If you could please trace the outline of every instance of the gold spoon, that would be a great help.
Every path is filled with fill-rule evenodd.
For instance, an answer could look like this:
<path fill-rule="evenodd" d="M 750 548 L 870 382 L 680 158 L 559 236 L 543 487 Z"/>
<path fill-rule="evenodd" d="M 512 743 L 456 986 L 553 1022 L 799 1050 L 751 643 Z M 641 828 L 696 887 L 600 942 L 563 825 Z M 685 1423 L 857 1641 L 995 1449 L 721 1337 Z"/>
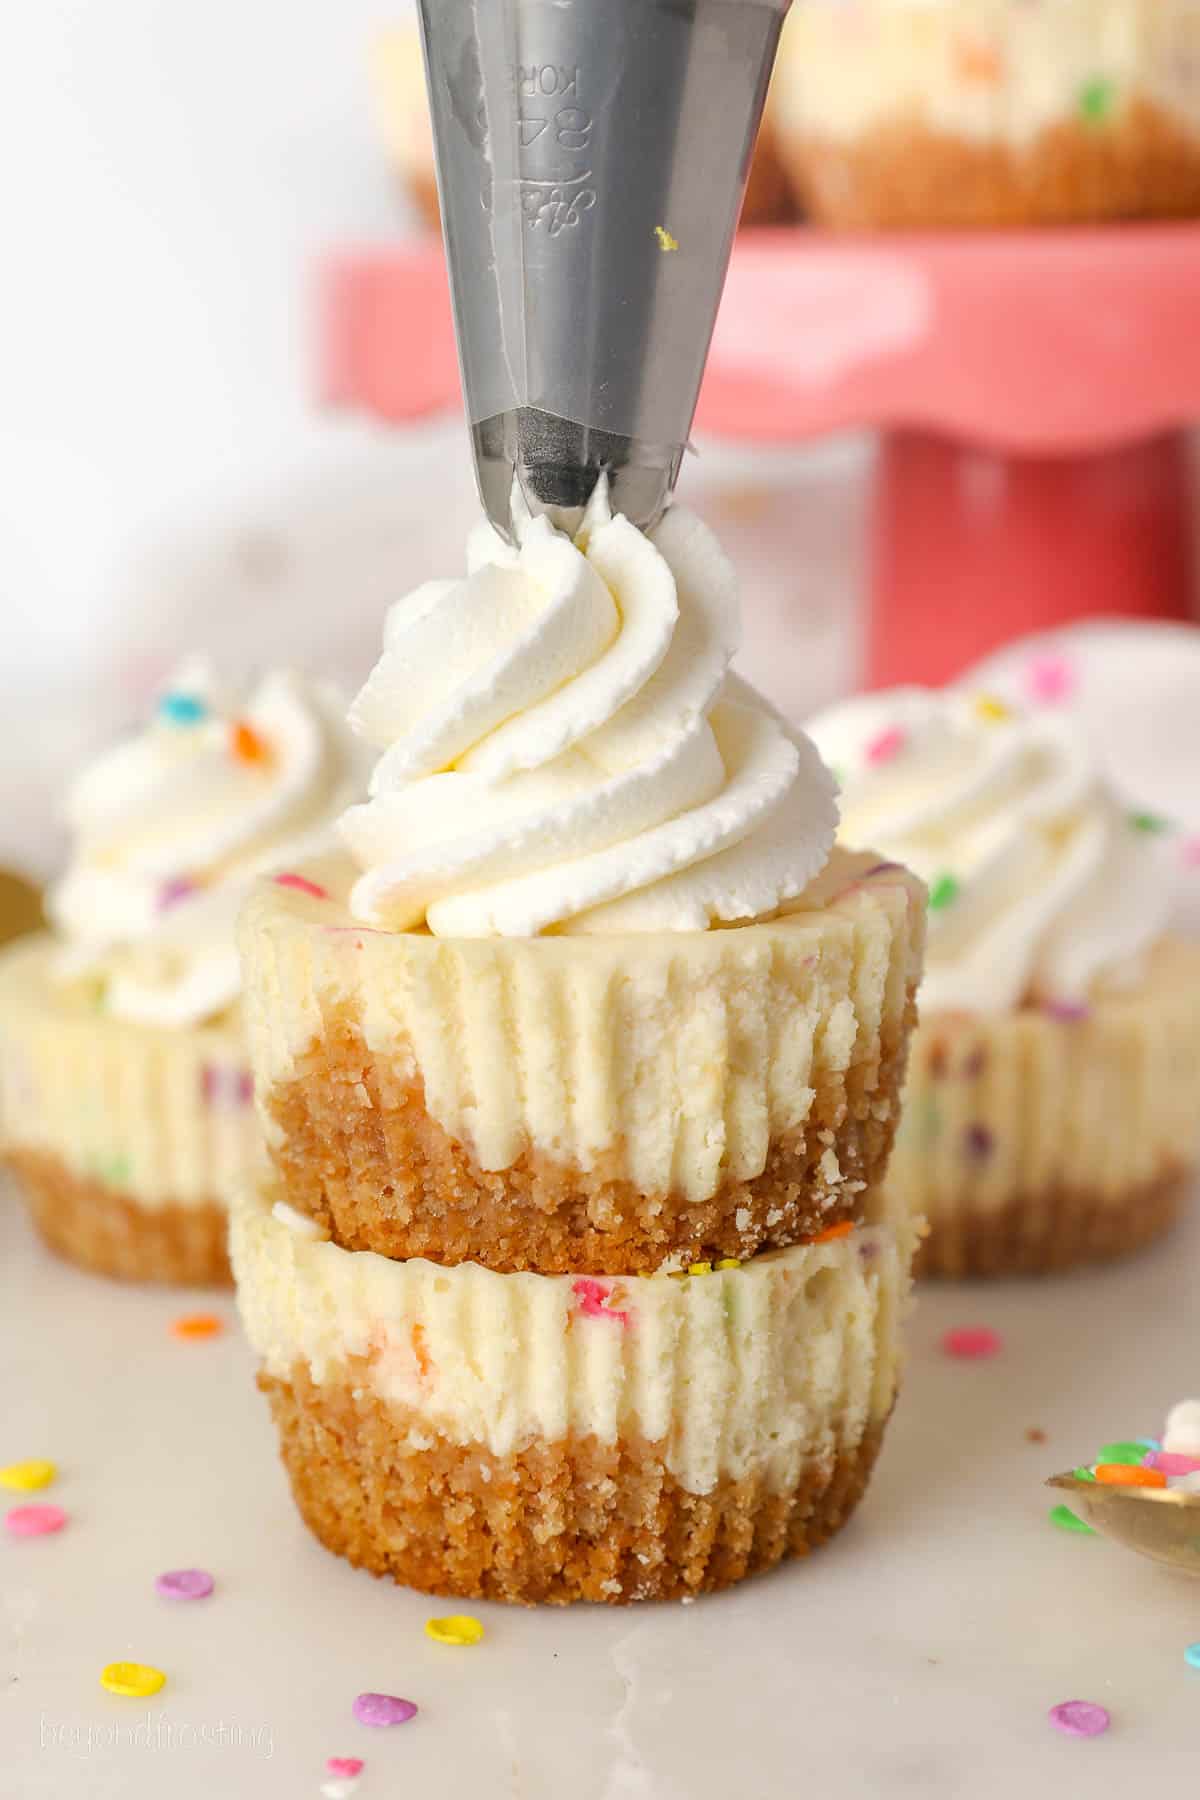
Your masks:
<path fill-rule="evenodd" d="M 1071 1508 L 1100 1534 L 1155 1560 L 1200 1576 L 1200 1493 L 1177 1489 L 1113 1485 L 1083 1480 L 1071 1474 L 1059 1474 L 1048 1479 L 1047 1486 L 1065 1491 L 1071 1496 Z"/>
<path fill-rule="evenodd" d="M 44 922 L 40 890 L 21 875 L 9 869 L 0 868 L 0 946 L 28 932 L 39 929 Z"/>

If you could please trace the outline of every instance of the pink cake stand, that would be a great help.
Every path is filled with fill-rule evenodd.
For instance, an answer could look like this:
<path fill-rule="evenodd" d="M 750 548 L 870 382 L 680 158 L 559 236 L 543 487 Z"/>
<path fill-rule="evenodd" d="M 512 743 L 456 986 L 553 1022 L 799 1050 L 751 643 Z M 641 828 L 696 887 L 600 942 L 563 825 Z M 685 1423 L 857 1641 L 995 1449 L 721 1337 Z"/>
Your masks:
<path fill-rule="evenodd" d="M 1194 612 L 1193 552 L 1186 427 L 1200 412 L 1200 224 L 924 238 L 842 239 L 797 230 L 743 234 L 735 251 L 698 412 L 699 430 L 744 440 L 790 442 L 853 427 L 880 430 L 865 678 L 870 684 L 947 679 L 1012 636 L 1098 615 L 1186 618 Z M 441 251 L 431 244 L 335 255 L 322 270 L 321 385 L 325 400 L 400 423 L 454 405 L 458 396 L 456 358 Z"/>

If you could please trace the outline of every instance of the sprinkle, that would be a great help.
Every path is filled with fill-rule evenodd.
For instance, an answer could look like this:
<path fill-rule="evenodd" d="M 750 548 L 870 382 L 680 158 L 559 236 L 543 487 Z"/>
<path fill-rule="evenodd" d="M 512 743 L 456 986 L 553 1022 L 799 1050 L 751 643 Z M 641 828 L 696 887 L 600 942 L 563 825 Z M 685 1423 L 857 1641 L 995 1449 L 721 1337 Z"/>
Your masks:
<path fill-rule="evenodd" d="M 611 1290 L 600 1281 L 591 1277 L 581 1277 L 572 1282 L 572 1291 L 578 1300 L 580 1311 L 588 1318 L 602 1317 L 615 1320 L 626 1328 L 630 1321 L 628 1312 L 611 1309 L 606 1303 L 611 1295 Z"/>
<path fill-rule="evenodd" d="M 1137 1441 L 1115 1441 L 1104 1446 L 1095 1458 L 1096 1464 L 1139 1466 L 1144 1463 L 1146 1456 L 1146 1447 Z"/>
<path fill-rule="evenodd" d="M 1027 1442 L 1038 1444 L 1044 1444 L 1047 1440 L 1047 1435 L 1045 1431 L 1038 1427 L 1028 1427 L 1025 1434 Z"/>
<path fill-rule="evenodd" d="M 366 1692 L 357 1696 L 352 1707 L 353 1716 L 361 1724 L 374 1727 L 384 1727 L 402 1724 L 412 1719 L 419 1711 L 415 1704 L 405 1699 L 383 1694 Z"/>
<path fill-rule="evenodd" d="M 973 1049 L 963 1065 L 963 1074 L 966 1079 L 977 1080 L 984 1072 L 987 1065 L 987 1050 L 980 1044 Z"/>
<path fill-rule="evenodd" d="M 958 40 L 955 49 L 955 61 L 958 72 L 964 81 L 993 86 L 1000 82 L 1004 73 L 1004 59 L 996 46 L 976 38 L 964 37 Z"/>
<path fill-rule="evenodd" d="M 1025 676 L 1027 692 L 1034 701 L 1046 705 L 1060 703 L 1070 698 L 1076 687 L 1076 680 L 1071 664 L 1064 656 L 1039 656 L 1031 660 L 1027 667 Z"/>
<path fill-rule="evenodd" d="M 822 1245 L 843 1239 L 851 1235 L 855 1229 L 853 1221 L 844 1220 L 827 1227 L 812 1240 L 813 1245 Z"/>
<path fill-rule="evenodd" d="M 1189 1645 L 1185 1648 L 1184 1655 L 1185 1662 L 1192 1668 L 1200 1669 L 1200 1641 Z"/>
<path fill-rule="evenodd" d="M 201 1091 L 204 1102 L 210 1106 L 228 1107 L 234 1110 L 245 1108 L 253 1104 L 254 1086 L 252 1073 L 248 1069 L 205 1063 L 201 1077 Z"/>
<path fill-rule="evenodd" d="M 179 1316 L 171 1322 L 170 1330 L 173 1336 L 182 1340 L 203 1340 L 221 1335 L 225 1328 L 224 1321 L 216 1315 L 207 1313 L 197 1313 Z"/>
<path fill-rule="evenodd" d="M 109 1692 L 127 1698 L 145 1698 L 157 1693 L 165 1685 L 166 1677 L 162 1671 L 147 1665 L 121 1661 L 106 1665 L 100 1676 L 100 1685 Z"/>
<path fill-rule="evenodd" d="M 981 694 L 974 700 L 974 709 L 977 717 L 985 723 L 1004 723 L 1012 719 L 1013 711 L 1004 701 L 990 694 Z"/>
<path fill-rule="evenodd" d="M 668 229 L 661 225 L 655 225 L 655 235 L 660 247 L 664 253 L 670 253 L 678 250 L 679 246 L 678 242 Z"/>
<path fill-rule="evenodd" d="M 1110 1727 L 1110 1715 L 1104 1707 L 1088 1701 L 1075 1700 L 1062 1703 L 1050 1709 L 1048 1716 L 1053 1726 L 1068 1735 L 1080 1737 L 1093 1737 L 1101 1735 Z"/>
<path fill-rule="evenodd" d="M 1171 821 L 1160 815 L 1147 811 L 1133 811 L 1128 816 L 1128 824 L 1136 831 L 1150 835 L 1159 835 L 1169 832 L 1172 828 Z"/>
<path fill-rule="evenodd" d="M 1061 1023 L 1081 1023 L 1089 1017 L 1090 1009 L 1085 1002 L 1063 999 L 1050 999 L 1043 1002 L 1042 1011 L 1049 1017 Z"/>
<path fill-rule="evenodd" d="M 247 764 L 263 763 L 269 761 L 271 756 L 270 745 L 256 730 L 244 721 L 237 721 L 231 727 L 231 750 L 236 759 Z"/>
<path fill-rule="evenodd" d="M 1096 1535 L 1093 1528 L 1087 1522 L 1080 1518 L 1066 1505 L 1060 1503 L 1049 1510 L 1049 1521 L 1058 1528 L 1079 1534 Z"/>
<path fill-rule="evenodd" d="M 950 872 L 942 872 L 933 882 L 929 891 L 928 902 L 929 910 L 934 912 L 943 910 L 952 904 L 958 896 L 960 889 L 958 880 Z"/>
<path fill-rule="evenodd" d="M 276 884 L 286 888 L 290 888 L 319 900 L 327 900 L 329 896 L 327 890 L 303 876 L 293 872 L 279 873 L 274 878 Z"/>
<path fill-rule="evenodd" d="M 974 1122 L 967 1129 L 964 1135 L 964 1148 L 967 1159 L 980 1165 L 985 1162 L 992 1156 L 994 1148 L 994 1138 L 992 1132 L 984 1125 Z"/>
<path fill-rule="evenodd" d="M 356 1779 L 334 1779 L 323 1783 L 319 1790 L 321 1800 L 350 1800 L 356 1789 L 357 1783 Z"/>
<path fill-rule="evenodd" d="M 942 1350 L 948 1356 L 963 1360 L 984 1360 L 996 1355 L 1002 1347 L 1002 1339 L 999 1333 L 985 1326 L 956 1327 L 945 1333 L 941 1341 Z"/>
<path fill-rule="evenodd" d="M 935 1041 L 929 1050 L 928 1059 L 928 1071 L 931 1078 L 936 1081 L 944 1079 L 948 1072 L 949 1060 L 947 1048 L 941 1041 Z"/>
<path fill-rule="evenodd" d="M 159 716 L 167 722 L 177 725 L 193 725 L 203 722 L 209 715 L 208 705 L 198 696 L 182 692 L 169 692 L 161 696 L 158 705 Z"/>
<path fill-rule="evenodd" d="M 1094 1482 L 1096 1479 L 1094 1472 L 1090 1467 L 1080 1466 L 1073 1470 L 1073 1477 L 1078 1480 L 1089 1482 Z"/>
<path fill-rule="evenodd" d="M 687 1270 L 688 1276 L 706 1276 L 712 1273 L 713 1267 L 711 1261 L 700 1261 L 689 1265 Z"/>
<path fill-rule="evenodd" d="M 1166 1476 L 1158 1470 L 1138 1466 L 1134 1467 L 1121 1463 L 1098 1463 L 1095 1467 L 1095 1477 L 1098 1483 L 1115 1487 L 1164 1488 L 1168 1485 Z"/>
<path fill-rule="evenodd" d="M 215 1581 L 209 1572 L 199 1569 L 181 1569 L 160 1574 L 155 1581 L 156 1592 L 162 1597 L 173 1600 L 199 1600 L 212 1595 Z"/>
<path fill-rule="evenodd" d="M 424 1381 L 428 1381 L 433 1374 L 434 1364 L 427 1347 L 425 1330 L 421 1321 L 413 1321 L 410 1332 L 410 1341 L 420 1377 Z"/>
<path fill-rule="evenodd" d="M 1184 866 L 1190 869 L 1200 869 L 1200 835 L 1193 835 L 1184 840 L 1181 847 L 1181 855 Z"/>
<path fill-rule="evenodd" d="M 199 884 L 185 876 L 178 876 L 167 881 L 160 887 L 155 903 L 156 911 L 161 913 L 169 910 L 176 905 L 199 891 Z"/>
<path fill-rule="evenodd" d="M 365 1765 L 363 1759 L 355 1757 L 330 1756 L 326 1761 L 325 1770 L 331 1776 L 353 1779 L 360 1775 Z"/>
<path fill-rule="evenodd" d="M 715 1266 L 718 1271 L 726 1271 L 740 1268 L 741 1264 L 740 1260 L 735 1258 L 725 1258 L 718 1260 Z"/>
<path fill-rule="evenodd" d="M 893 760 L 903 749 L 907 740 L 906 732 L 900 727 L 894 726 L 883 731 L 868 743 L 865 750 L 866 762 L 873 766 L 879 766 Z"/>
<path fill-rule="evenodd" d="M 1078 105 L 1081 116 L 1092 123 L 1101 123 L 1112 110 L 1115 98 L 1114 84 L 1108 79 L 1097 77 L 1087 82 L 1079 92 Z"/>
<path fill-rule="evenodd" d="M 472 1646 L 481 1642 L 485 1634 L 483 1625 L 474 1617 L 467 1615 L 452 1615 L 444 1617 L 427 1619 L 425 1623 L 425 1635 L 436 1643 L 459 1647 Z"/>
<path fill-rule="evenodd" d="M 5 1516 L 5 1526 L 11 1536 L 22 1538 L 32 1538 L 55 1533 L 61 1530 L 67 1522 L 67 1514 L 61 1507 L 49 1504 L 33 1504 L 11 1508 Z"/>
<path fill-rule="evenodd" d="M 1200 1470 L 1200 1458 L 1184 1454 L 1159 1451 L 1149 1451 L 1144 1460 L 1144 1466 L 1157 1469 L 1169 1478 L 1187 1476 Z"/>
<path fill-rule="evenodd" d="M 51 1485 L 57 1476 L 57 1466 L 51 1461 L 40 1459 L 29 1459 L 0 1468 L 0 1486 L 16 1491 L 27 1492 L 39 1490 Z"/>

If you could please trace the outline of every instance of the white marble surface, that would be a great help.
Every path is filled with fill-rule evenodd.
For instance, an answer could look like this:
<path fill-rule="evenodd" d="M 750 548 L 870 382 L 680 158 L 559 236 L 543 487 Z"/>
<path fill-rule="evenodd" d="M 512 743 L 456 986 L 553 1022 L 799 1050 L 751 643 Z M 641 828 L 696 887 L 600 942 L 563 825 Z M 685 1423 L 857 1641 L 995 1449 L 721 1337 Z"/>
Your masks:
<path fill-rule="evenodd" d="M 911 1326 L 911 1369 L 874 1485 L 844 1537 L 810 1560 L 711 1601 L 654 1609 L 517 1612 L 473 1605 L 489 1631 L 481 1647 L 453 1652 L 425 1640 L 423 1619 L 448 1608 L 357 1574 L 310 1541 L 292 1510 L 246 1350 L 234 1329 L 218 1341 L 178 1343 L 168 1322 L 199 1297 L 113 1287 L 55 1262 L 34 1245 L 7 1194 L 0 1198 L 0 1459 L 50 1455 L 63 1472 L 48 1494 L 72 1514 L 61 1537 L 0 1544 L 4 1634 L 0 1793 L 22 1800 L 317 1799 L 330 1753 L 367 1759 L 353 1800 L 433 1794 L 487 1800 L 743 1800 L 1006 1799 L 1082 1794 L 1097 1800 L 1188 1782 L 1200 1743 L 1200 1674 L 1184 1666 L 1183 1647 L 1200 1638 L 1200 1584 L 1049 1525 L 1042 1476 L 1090 1455 L 1110 1436 L 1154 1433 L 1169 1402 L 1200 1387 L 1195 1330 L 1200 1214 L 1171 1242 L 1128 1266 L 1057 1282 L 925 1291 Z M 152 1701 L 118 1701 L 97 1686 L 101 1665 L 123 1657 L 164 1668 L 169 1685 Z M 1113 1730 L 1092 1743 L 1061 1738 L 1046 1722 L 1047 1708 L 1068 1697 L 1098 1700 L 1113 1712 Z M 422 1707 L 412 1725 L 374 1733 L 352 1721 L 351 1701 L 366 1688 L 402 1694 Z M 1005 1333 L 1004 1353 L 986 1364 L 952 1363 L 937 1348 L 944 1328 L 984 1322 Z M 172 1605 L 154 1596 L 155 1574 L 191 1564 L 211 1568 L 219 1585 L 210 1601 Z M 1047 1431 L 1045 1446 L 1025 1441 L 1031 1425 Z"/>

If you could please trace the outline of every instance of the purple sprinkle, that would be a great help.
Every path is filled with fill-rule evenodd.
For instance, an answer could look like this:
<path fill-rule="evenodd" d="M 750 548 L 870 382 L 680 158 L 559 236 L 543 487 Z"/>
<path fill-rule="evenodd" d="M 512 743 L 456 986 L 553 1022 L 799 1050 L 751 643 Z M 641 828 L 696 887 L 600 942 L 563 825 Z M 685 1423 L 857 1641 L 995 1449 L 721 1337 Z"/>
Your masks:
<path fill-rule="evenodd" d="M 1110 1727 L 1110 1716 L 1105 1708 L 1095 1703 L 1079 1700 L 1063 1702 L 1049 1710 L 1050 1722 L 1066 1734 L 1081 1737 L 1093 1737 L 1101 1735 Z"/>
<path fill-rule="evenodd" d="M 965 1152 L 969 1160 L 978 1163 L 986 1162 L 992 1155 L 994 1148 L 994 1138 L 992 1132 L 985 1126 L 975 1123 L 967 1128 L 964 1141 Z"/>
<path fill-rule="evenodd" d="M 352 1707 L 353 1716 L 361 1724 L 374 1727 L 386 1727 L 405 1723 L 413 1718 L 419 1710 L 415 1704 L 405 1699 L 383 1694 L 366 1692 L 357 1696 Z"/>
<path fill-rule="evenodd" d="M 180 876 L 166 881 L 160 888 L 156 903 L 156 910 L 163 913 L 200 890 L 197 884 L 186 877 Z"/>
<path fill-rule="evenodd" d="M 1076 1023 L 1088 1019 L 1090 1009 L 1085 1003 L 1063 999 L 1052 999 L 1044 1003 L 1043 1010 L 1047 1016 L 1064 1023 Z"/>
<path fill-rule="evenodd" d="M 155 1587 L 160 1596 L 174 1600 L 194 1600 L 206 1598 L 213 1592 L 214 1582 L 212 1574 L 200 1569 L 183 1569 L 163 1573 L 156 1578 Z"/>
<path fill-rule="evenodd" d="M 1200 1470 L 1200 1458 L 1179 1453 L 1159 1451 L 1149 1451 L 1143 1460 L 1143 1466 L 1156 1469 L 1168 1477 L 1179 1477 L 1188 1475 Z"/>

